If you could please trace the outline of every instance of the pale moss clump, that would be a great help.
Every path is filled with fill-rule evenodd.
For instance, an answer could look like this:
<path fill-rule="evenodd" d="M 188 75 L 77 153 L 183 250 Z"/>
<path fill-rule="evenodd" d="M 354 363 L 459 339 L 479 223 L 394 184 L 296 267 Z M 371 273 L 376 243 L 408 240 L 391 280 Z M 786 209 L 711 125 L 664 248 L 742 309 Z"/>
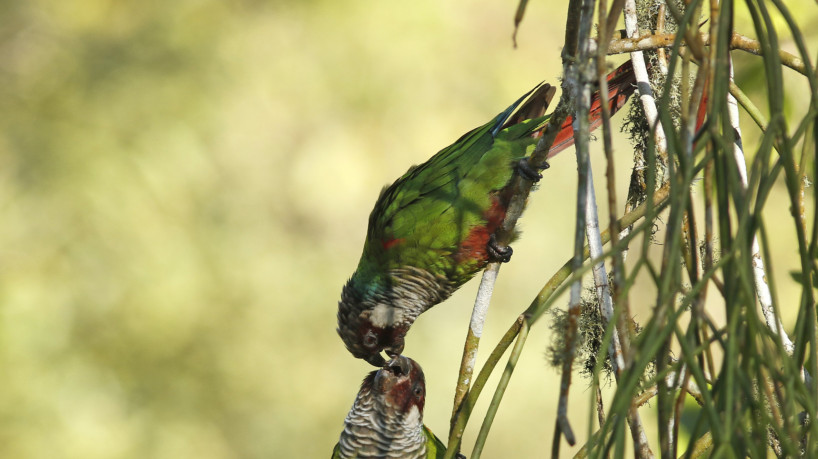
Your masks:
<path fill-rule="evenodd" d="M 604 337 L 606 325 L 602 315 L 594 288 L 587 288 L 581 300 L 578 328 L 578 338 L 576 344 L 575 362 L 580 369 L 580 375 L 590 380 L 593 376 Z M 565 333 L 568 323 L 568 312 L 561 309 L 555 308 L 550 311 L 552 336 L 551 342 L 546 349 L 546 356 L 549 364 L 555 368 L 560 369 L 564 363 L 566 350 Z M 600 365 L 600 374 L 604 375 L 605 380 L 610 382 L 613 375 L 613 367 L 607 351 L 604 358 Z M 643 380 L 649 378 L 654 372 L 654 365 L 649 365 Z M 637 333 L 641 332 L 641 327 L 635 321 L 631 320 L 632 329 Z"/>

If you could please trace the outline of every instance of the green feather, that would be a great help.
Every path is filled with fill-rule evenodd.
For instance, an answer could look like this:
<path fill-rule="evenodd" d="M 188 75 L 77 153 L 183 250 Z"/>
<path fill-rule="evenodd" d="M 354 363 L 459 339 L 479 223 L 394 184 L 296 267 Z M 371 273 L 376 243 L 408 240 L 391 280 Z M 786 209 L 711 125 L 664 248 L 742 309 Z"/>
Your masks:
<path fill-rule="evenodd" d="M 370 217 L 367 238 L 357 276 L 370 281 L 392 269 L 404 266 L 415 266 L 447 278 L 457 286 L 468 280 L 479 267 L 477 262 L 462 261 L 458 263 L 452 257 L 473 228 L 485 224 L 485 214 L 492 205 L 492 194 L 506 186 L 513 175 L 513 166 L 516 161 L 526 156 L 537 140 L 530 136 L 547 122 L 548 115 L 529 120 L 500 129 L 523 99 L 520 99 L 488 123 L 465 134 L 455 143 L 439 152 L 426 162 L 412 168 L 394 183 L 383 190 Z"/>
<path fill-rule="evenodd" d="M 427 448 L 426 455 L 427 459 L 441 459 L 444 457 L 446 450 L 446 446 L 442 442 L 429 428 L 424 425 L 423 427 L 425 435 L 427 439 Z"/>

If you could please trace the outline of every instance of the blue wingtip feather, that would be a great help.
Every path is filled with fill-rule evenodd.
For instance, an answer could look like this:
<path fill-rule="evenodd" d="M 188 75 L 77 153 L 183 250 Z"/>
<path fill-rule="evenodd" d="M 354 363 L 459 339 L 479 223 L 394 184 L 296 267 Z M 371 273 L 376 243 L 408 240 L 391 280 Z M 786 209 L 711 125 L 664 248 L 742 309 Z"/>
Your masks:
<path fill-rule="evenodd" d="M 542 81 L 533 88 L 522 96 L 505 110 L 498 115 L 495 119 L 495 125 L 491 132 L 492 137 L 495 137 L 499 132 L 508 119 L 514 112 L 521 103 L 527 98 L 537 89 L 544 83 Z"/>

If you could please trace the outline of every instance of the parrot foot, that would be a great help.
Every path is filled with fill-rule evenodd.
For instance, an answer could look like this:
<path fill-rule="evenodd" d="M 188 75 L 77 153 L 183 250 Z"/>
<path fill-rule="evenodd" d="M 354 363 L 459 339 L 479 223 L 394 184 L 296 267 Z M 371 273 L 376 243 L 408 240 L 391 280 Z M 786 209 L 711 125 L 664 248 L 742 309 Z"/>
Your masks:
<path fill-rule="evenodd" d="M 496 239 L 496 235 L 492 234 L 487 245 L 487 249 L 490 261 L 498 261 L 504 263 L 510 261 L 511 257 L 513 253 L 513 249 L 509 246 L 501 247 Z"/>
<path fill-rule="evenodd" d="M 516 168 L 519 175 L 525 179 L 529 180 L 536 183 L 544 176 L 538 171 L 547 169 L 551 166 L 546 162 L 539 166 L 534 167 L 529 163 L 528 158 L 522 158 L 517 164 Z"/>

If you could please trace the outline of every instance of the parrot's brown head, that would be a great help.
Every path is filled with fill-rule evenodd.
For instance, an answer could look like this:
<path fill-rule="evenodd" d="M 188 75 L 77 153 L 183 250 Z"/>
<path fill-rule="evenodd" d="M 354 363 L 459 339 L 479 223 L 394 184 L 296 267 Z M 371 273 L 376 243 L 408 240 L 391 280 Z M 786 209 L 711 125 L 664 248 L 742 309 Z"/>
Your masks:
<path fill-rule="evenodd" d="M 399 355 L 389 360 L 381 369 L 371 372 L 363 382 L 362 387 L 362 392 L 368 389 L 381 406 L 381 410 L 408 415 L 413 413 L 412 407 L 417 407 L 417 416 L 422 416 L 425 402 L 425 380 L 423 372 L 418 363 L 407 357 Z"/>
<path fill-rule="evenodd" d="M 354 356 L 365 360 L 374 366 L 382 367 L 387 361 L 380 352 L 384 351 L 390 358 L 402 353 L 404 347 L 405 337 L 408 327 L 401 325 L 389 325 L 372 318 L 372 311 L 366 310 L 348 324 L 341 324 L 340 318 L 338 332 L 347 348 Z"/>
<path fill-rule="evenodd" d="M 405 336 L 411 323 L 405 321 L 400 309 L 390 306 L 386 301 L 370 301 L 360 297 L 349 282 L 343 290 L 342 298 L 339 303 L 337 332 L 342 339 L 347 349 L 357 358 L 363 359 L 377 367 L 382 367 L 387 362 L 380 352 L 384 352 L 391 358 L 402 353 L 404 348 Z"/>

